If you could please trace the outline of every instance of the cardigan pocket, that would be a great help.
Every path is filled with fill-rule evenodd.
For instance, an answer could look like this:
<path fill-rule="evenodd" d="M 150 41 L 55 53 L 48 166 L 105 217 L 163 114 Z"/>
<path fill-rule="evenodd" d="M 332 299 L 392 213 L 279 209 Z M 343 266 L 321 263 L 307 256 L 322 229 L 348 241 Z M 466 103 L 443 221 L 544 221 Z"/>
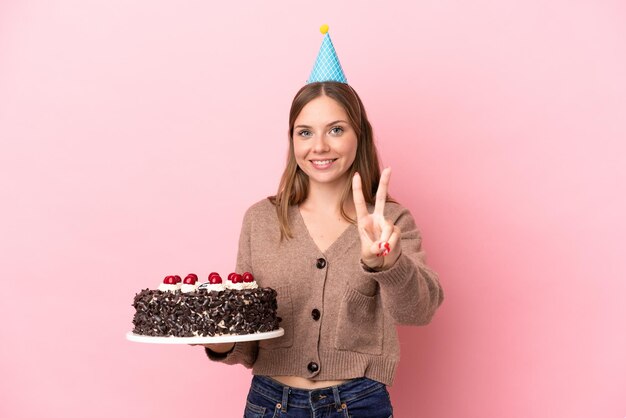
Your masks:
<path fill-rule="evenodd" d="M 367 296 L 349 287 L 348 287 L 342 298 L 338 315 L 337 320 L 335 340 L 335 348 L 339 350 L 344 350 L 357 352 L 361 353 L 378 355 L 382 353 L 384 314 L 382 308 L 379 293 L 372 296 Z"/>
<path fill-rule="evenodd" d="M 293 346 L 293 311 L 292 302 L 288 285 L 280 285 L 278 286 L 271 286 L 277 291 L 277 316 L 281 318 L 278 326 L 284 329 L 284 335 L 280 337 L 259 341 L 259 347 L 265 349 L 285 348 Z"/>

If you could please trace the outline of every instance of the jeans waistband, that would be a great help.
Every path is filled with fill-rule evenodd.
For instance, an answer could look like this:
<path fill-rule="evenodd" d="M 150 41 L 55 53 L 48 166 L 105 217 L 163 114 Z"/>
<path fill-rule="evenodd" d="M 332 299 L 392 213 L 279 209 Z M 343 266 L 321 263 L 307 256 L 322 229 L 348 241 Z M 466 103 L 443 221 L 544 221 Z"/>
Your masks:
<path fill-rule="evenodd" d="M 276 403 L 281 403 L 283 410 L 286 410 L 288 405 L 302 408 L 311 407 L 315 409 L 333 404 L 339 409 L 342 403 L 349 402 L 365 396 L 371 392 L 380 389 L 384 384 L 364 377 L 351 380 L 340 385 L 317 389 L 310 390 L 286 386 L 279 382 L 269 377 L 265 376 L 255 375 L 252 381 L 251 389 L 260 395 L 265 397 Z"/>

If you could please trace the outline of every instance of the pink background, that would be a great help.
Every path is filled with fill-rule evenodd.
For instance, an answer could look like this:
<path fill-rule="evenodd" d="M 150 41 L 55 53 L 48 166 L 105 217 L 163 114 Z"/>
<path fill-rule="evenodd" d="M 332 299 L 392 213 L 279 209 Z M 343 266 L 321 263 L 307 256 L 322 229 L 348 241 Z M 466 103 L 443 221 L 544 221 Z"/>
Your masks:
<path fill-rule="evenodd" d="M 164 275 L 232 271 L 242 213 L 250 204 L 274 192 L 284 163 L 288 108 L 294 93 L 306 80 L 320 44 L 319 24 L 328 23 L 346 74 L 367 105 L 385 166 L 393 166 L 392 194 L 412 210 L 422 230 L 430 265 L 440 273 L 447 299 L 429 327 L 401 329 L 403 360 L 391 393 L 398 417 L 456 418 L 461 417 L 626 417 L 626 267 L 624 262 L 626 153 L 626 7 L 622 1 L 403 1 L 365 7 L 361 1 L 288 1 L 232 2 L 82 0 L 52 2 L 5 0 L 0 5 L 0 251 L 4 287 L 0 313 L 0 417 L 240 417 L 251 374 L 244 368 L 209 364 L 199 347 L 139 345 L 123 338 L 131 326 L 133 296 L 140 288 L 155 287 Z"/>

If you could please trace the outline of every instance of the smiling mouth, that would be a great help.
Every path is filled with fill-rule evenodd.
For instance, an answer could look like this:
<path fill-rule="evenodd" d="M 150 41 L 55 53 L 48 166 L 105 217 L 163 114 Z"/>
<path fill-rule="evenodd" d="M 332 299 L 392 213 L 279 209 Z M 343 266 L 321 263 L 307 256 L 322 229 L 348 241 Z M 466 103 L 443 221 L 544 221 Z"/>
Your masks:
<path fill-rule="evenodd" d="M 326 159 L 324 160 L 310 160 L 312 164 L 316 167 L 322 168 L 330 166 L 336 159 Z"/>

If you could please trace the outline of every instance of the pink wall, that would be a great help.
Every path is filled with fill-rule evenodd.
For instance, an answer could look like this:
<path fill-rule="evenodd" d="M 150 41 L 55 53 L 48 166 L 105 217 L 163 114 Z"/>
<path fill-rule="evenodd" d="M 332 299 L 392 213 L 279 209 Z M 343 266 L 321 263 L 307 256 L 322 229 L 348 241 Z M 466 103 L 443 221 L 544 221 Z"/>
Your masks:
<path fill-rule="evenodd" d="M 0 311 L 0 417 L 240 417 L 250 376 L 246 369 L 209 364 L 199 348 L 143 345 L 125 341 L 124 334 L 130 328 L 132 296 L 141 288 L 152 287 L 166 274 L 229 272 L 234 263 L 240 220 L 247 205 L 274 192 L 284 160 L 287 111 L 291 98 L 307 77 L 321 41 L 317 26 L 327 22 L 350 83 L 361 93 L 374 124 L 384 163 L 393 167 L 392 194 L 412 210 L 421 226 L 430 263 L 440 274 L 447 298 L 430 327 L 401 329 L 403 360 L 392 393 L 397 416 L 439 418 L 626 417 L 626 323 L 624 246 L 626 102 L 626 10 L 622 1 L 403 1 L 365 8 L 360 1 L 209 2 L 67 0 L 62 2 L 4 0 L 0 6 L 0 254 L 5 286 Z"/>

